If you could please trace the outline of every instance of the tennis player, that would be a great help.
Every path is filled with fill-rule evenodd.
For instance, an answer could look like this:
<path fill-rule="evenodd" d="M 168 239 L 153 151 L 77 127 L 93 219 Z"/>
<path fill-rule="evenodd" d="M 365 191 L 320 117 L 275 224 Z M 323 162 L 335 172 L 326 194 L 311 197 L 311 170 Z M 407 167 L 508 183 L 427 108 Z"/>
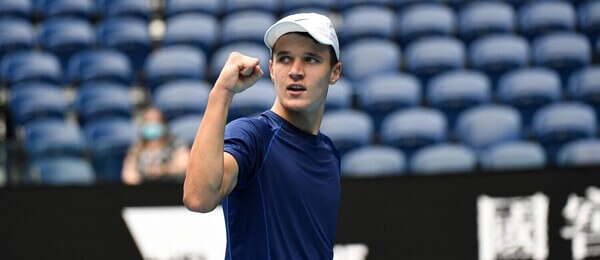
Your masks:
<path fill-rule="evenodd" d="M 210 94 L 206 110 L 192 147 L 184 187 L 184 203 L 192 211 L 209 212 L 221 203 L 224 211 L 227 234 L 226 259 L 332 259 L 338 213 L 340 193 L 340 157 L 329 138 L 319 132 L 329 86 L 339 79 L 342 66 L 339 60 L 339 45 L 337 35 L 328 17 L 313 13 L 302 13 L 286 17 L 277 22 L 267 30 L 264 39 L 272 54 L 269 63 L 270 74 L 276 90 L 276 99 L 271 109 L 252 119 L 237 119 L 225 125 L 229 106 L 234 95 L 252 86 L 263 74 L 257 59 L 238 53 L 231 53 Z"/>

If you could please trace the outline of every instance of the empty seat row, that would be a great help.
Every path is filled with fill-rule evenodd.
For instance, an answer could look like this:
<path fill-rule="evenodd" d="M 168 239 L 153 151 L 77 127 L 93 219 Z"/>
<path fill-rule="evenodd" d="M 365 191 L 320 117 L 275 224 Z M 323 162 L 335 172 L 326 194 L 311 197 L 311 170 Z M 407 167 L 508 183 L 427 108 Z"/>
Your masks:
<path fill-rule="evenodd" d="M 357 6 L 353 8 L 347 9 L 342 12 L 343 22 L 341 34 L 342 42 L 349 42 L 357 38 L 366 37 L 380 37 L 398 40 L 403 46 L 424 36 L 441 35 L 458 35 L 467 42 L 491 33 L 518 33 L 527 38 L 532 39 L 550 32 L 571 31 L 579 30 L 593 40 L 597 39 L 597 26 L 600 21 L 600 14 L 597 10 L 600 3 L 593 1 L 580 5 L 578 11 L 575 4 L 565 1 L 531 1 L 517 9 L 508 3 L 499 1 L 475 1 L 465 5 L 456 12 L 449 6 L 440 3 L 426 2 L 412 5 L 397 12 L 384 5 Z"/>
<path fill-rule="evenodd" d="M 478 169 L 485 171 L 498 171 L 538 169 L 547 167 L 547 158 L 543 147 L 536 143 L 523 141 L 514 141 L 497 144 L 482 153 L 477 153 L 466 146 L 458 144 L 442 143 L 426 146 L 411 155 L 406 154 L 400 150 L 390 146 L 370 145 L 355 149 L 342 156 L 342 175 L 349 177 L 367 177 L 397 175 L 407 174 L 420 175 L 461 173 L 471 172 Z M 571 141 L 562 146 L 558 154 L 556 162 L 558 166 L 579 166 L 600 165 L 600 139 L 593 138 Z"/>
<path fill-rule="evenodd" d="M 43 19 L 47 19 L 59 17 L 72 17 L 91 20 L 97 16 L 107 17 L 129 16 L 148 20 L 151 10 L 149 1 L 143 0 L 4 0 L 0 6 L 0 16 L 5 17 L 13 17 L 29 19 L 39 15 Z"/>
<path fill-rule="evenodd" d="M 428 108 L 399 109 L 385 118 L 379 131 L 379 140 L 375 141 L 376 131 L 373 121 L 365 112 L 354 110 L 342 110 L 330 111 L 324 114 L 321 130 L 331 138 L 342 155 L 355 148 L 378 142 L 398 148 L 409 154 L 427 145 L 443 142 L 452 141 L 451 135 L 455 137 L 457 141 L 476 151 L 483 151 L 496 144 L 504 142 L 529 139 L 527 133 L 524 129 L 521 117 L 516 109 L 509 106 L 493 105 L 481 105 L 466 110 L 459 115 L 456 126 L 452 128 L 448 126 L 448 121 L 440 110 Z M 578 139 L 597 136 L 598 123 L 597 116 L 590 106 L 580 103 L 558 103 L 542 107 L 533 117 L 532 133 L 533 139 L 543 145 L 550 159 L 555 157 L 558 148 L 566 142 Z"/>

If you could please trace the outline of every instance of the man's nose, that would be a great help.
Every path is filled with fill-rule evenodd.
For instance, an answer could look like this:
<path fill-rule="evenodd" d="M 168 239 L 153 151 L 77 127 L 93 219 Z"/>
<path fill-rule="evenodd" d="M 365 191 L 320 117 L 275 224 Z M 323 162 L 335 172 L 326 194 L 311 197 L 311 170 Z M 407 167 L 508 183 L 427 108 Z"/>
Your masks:
<path fill-rule="evenodd" d="M 296 59 L 293 63 L 291 68 L 289 72 L 289 76 L 293 79 L 301 79 L 305 76 L 303 68 L 301 59 Z"/>

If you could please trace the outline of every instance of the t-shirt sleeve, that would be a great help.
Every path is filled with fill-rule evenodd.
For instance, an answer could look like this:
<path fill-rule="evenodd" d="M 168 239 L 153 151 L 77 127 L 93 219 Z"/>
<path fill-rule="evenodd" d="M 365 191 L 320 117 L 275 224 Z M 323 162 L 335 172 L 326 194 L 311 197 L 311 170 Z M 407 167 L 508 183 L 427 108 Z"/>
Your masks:
<path fill-rule="evenodd" d="M 255 125 L 247 119 L 239 119 L 233 121 L 226 125 L 224 136 L 224 151 L 231 154 L 235 158 L 239 168 L 238 175 L 238 182 L 237 187 L 242 188 L 250 182 L 256 174 L 257 170 L 256 168 L 259 164 L 261 156 L 261 139 L 259 134 Z"/>

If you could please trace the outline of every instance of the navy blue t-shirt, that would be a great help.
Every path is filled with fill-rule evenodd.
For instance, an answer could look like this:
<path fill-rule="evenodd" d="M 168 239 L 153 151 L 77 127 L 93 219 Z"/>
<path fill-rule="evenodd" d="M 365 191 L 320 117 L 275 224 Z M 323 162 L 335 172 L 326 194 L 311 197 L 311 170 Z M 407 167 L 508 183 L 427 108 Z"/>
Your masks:
<path fill-rule="evenodd" d="M 304 132 L 270 110 L 255 119 L 237 119 L 226 125 L 224 150 L 234 156 L 239 166 L 237 187 L 222 201 L 227 232 L 227 246 L 226 259 L 332 259 L 338 213 L 340 193 L 340 158 L 330 139 L 321 133 L 314 135 Z"/>

